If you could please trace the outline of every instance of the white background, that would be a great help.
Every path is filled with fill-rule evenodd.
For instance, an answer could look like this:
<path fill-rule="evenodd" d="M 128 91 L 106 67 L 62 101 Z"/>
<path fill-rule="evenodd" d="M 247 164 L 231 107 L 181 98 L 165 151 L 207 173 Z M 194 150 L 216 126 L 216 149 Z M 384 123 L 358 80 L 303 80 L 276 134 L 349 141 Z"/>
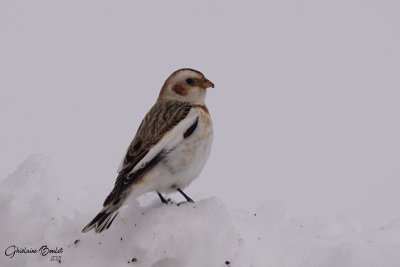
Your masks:
<path fill-rule="evenodd" d="M 189 195 L 201 194 L 220 197 L 229 207 L 251 210 L 272 199 L 277 199 L 295 215 L 332 217 L 343 214 L 351 214 L 367 223 L 380 225 L 399 217 L 400 190 L 400 104 L 400 22 L 398 1 L 216 1 L 189 2 L 184 1 L 0 1 L 0 177 L 5 177 L 31 153 L 41 153 L 51 158 L 51 171 L 63 179 L 74 181 L 78 188 L 94 188 L 106 195 L 112 189 L 118 165 L 142 118 L 157 98 L 160 87 L 171 72 L 184 66 L 201 70 L 217 87 L 209 90 L 207 102 L 214 121 L 215 136 L 212 154 L 200 178 L 186 190 Z M 100 208 L 103 198 L 89 201 L 98 202 Z"/>

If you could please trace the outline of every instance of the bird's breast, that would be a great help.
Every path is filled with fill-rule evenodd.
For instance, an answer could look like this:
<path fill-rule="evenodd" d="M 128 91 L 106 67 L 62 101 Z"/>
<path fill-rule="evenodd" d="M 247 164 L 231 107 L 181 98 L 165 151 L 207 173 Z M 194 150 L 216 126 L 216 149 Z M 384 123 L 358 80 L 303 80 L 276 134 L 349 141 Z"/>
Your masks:
<path fill-rule="evenodd" d="M 196 129 L 191 136 L 183 140 L 174 150 L 169 153 L 167 162 L 165 162 L 172 174 L 185 176 L 187 179 L 192 180 L 197 177 L 198 177 L 206 162 L 210 154 L 213 134 L 213 128 L 211 119 L 208 113 L 201 109 L 198 109 L 199 122 Z"/>

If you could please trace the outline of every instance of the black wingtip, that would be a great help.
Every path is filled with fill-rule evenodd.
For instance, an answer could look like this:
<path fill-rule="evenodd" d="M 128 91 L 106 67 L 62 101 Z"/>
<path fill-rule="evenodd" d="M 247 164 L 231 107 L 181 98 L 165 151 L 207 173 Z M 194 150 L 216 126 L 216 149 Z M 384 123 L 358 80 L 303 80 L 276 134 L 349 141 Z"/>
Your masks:
<path fill-rule="evenodd" d="M 95 233 L 99 233 L 109 228 L 112 223 L 118 214 L 119 213 L 115 209 L 111 211 L 109 210 L 104 210 L 99 213 L 81 232 L 85 233 L 93 229 L 95 229 Z"/>
<path fill-rule="evenodd" d="M 110 227 L 112 223 L 118 214 L 118 211 L 111 220 L 107 223 L 106 230 Z"/>
<path fill-rule="evenodd" d="M 195 122 L 185 131 L 183 135 L 184 139 L 185 139 L 192 135 L 197 127 L 198 123 L 198 117 L 197 117 Z"/>

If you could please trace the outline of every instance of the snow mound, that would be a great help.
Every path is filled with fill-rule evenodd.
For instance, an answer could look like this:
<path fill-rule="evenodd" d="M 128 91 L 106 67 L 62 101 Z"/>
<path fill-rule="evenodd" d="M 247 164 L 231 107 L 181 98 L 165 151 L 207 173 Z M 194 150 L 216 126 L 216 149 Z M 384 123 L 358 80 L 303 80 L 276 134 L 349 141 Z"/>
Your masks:
<path fill-rule="evenodd" d="M 99 197 L 99 206 L 102 199 L 94 192 L 88 192 L 67 181 L 47 175 L 48 159 L 38 154 L 30 157 L 13 173 L 0 182 L 0 211 L 2 215 L 0 232 L 2 255 L 0 259 L 0 266 L 133 266 L 146 267 L 221 266 L 271 266 L 275 267 L 298 266 L 348 267 L 389 266 L 400 266 L 400 221 L 396 221 L 380 229 L 366 230 L 358 220 L 347 218 L 339 218 L 335 221 L 328 221 L 321 218 L 311 218 L 307 219 L 293 218 L 277 203 L 271 202 L 267 203 L 254 212 L 244 211 L 230 211 L 218 198 L 210 198 L 199 200 L 194 204 L 186 203 L 179 206 L 173 204 L 165 205 L 161 204 L 158 199 L 142 207 L 137 200 L 121 211 L 109 230 L 101 234 L 87 233 L 82 235 L 81 230 L 93 217 L 100 210 L 100 206 L 87 207 L 88 198 Z M 24 252 L 15 252 L 17 248 Z"/>

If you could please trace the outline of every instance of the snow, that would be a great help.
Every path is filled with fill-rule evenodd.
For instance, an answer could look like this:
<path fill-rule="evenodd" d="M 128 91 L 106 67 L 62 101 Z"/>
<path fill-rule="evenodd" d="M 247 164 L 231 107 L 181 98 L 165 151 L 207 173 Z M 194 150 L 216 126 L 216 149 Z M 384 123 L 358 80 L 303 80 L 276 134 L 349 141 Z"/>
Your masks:
<path fill-rule="evenodd" d="M 29 249 L 38 249 L 45 244 L 51 249 L 63 249 L 61 253 L 42 256 L 38 253 L 23 254 L 19 252 L 11 258 L 2 253 L 0 257 L 0 266 L 135 266 L 146 267 L 221 266 L 257 266 L 270 267 L 309 266 L 337 267 L 400 266 L 400 220 L 394 221 L 381 228 L 371 229 L 364 228 L 362 223 L 355 218 L 343 217 L 332 220 L 321 218 L 294 218 L 276 201 L 269 201 L 256 210 L 229 210 L 221 199 L 213 197 L 199 199 L 193 204 L 189 203 L 164 205 L 155 197 L 145 196 L 149 203 L 135 201 L 121 211 L 109 230 L 101 234 L 87 233 L 82 235 L 81 230 L 100 209 L 103 196 L 92 189 L 85 189 L 75 182 L 62 178 L 62 174 L 54 175 L 48 173 L 49 160 L 41 155 L 33 155 L 26 160 L 11 174 L 0 182 L 0 211 L 2 215 L 0 231 L 1 240 L 0 246 L 3 252 L 11 245 Z M 61 256 L 61 262 L 51 260 L 53 256 Z"/>

